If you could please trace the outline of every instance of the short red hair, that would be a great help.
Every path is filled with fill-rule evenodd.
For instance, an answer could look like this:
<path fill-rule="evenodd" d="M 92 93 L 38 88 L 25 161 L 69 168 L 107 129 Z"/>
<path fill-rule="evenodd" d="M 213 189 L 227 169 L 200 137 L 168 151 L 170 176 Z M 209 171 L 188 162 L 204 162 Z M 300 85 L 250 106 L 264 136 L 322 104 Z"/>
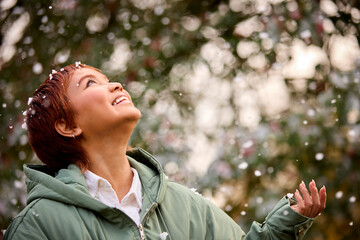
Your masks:
<path fill-rule="evenodd" d="M 82 169 L 88 169 L 88 158 L 85 150 L 81 147 L 80 142 L 81 136 L 76 138 L 71 138 L 62 136 L 55 130 L 55 121 L 62 119 L 66 122 L 67 126 L 75 126 L 74 113 L 72 109 L 72 105 L 66 93 L 67 88 L 73 75 L 77 68 L 90 68 L 99 71 L 98 69 L 80 63 L 76 63 L 65 67 L 56 72 L 54 71 L 49 76 L 34 93 L 26 113 L 26 123 L 28 131 L 29 142 L 34 151 L 41 161 L 55 171 L 64 168 L 73 163 L 77 165 Z"/>

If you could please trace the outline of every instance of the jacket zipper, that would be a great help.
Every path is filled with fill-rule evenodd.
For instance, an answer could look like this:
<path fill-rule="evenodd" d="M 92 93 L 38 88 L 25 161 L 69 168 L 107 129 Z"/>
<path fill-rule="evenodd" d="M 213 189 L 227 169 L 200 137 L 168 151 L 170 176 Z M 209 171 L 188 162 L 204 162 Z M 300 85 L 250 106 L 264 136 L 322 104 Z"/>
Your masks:
<path fill-rule="evenodd" d="M 138 227 L 139 232 L 140 234 L 140 238 L 141 240 L 145 240 L 145 238 L 146 240 L 145 235 L 142 224 L 145 218 L 151 210 L 157 206 L 157 203 L 155 202 L 154 201 L 148 210 L 144 215 L 141 221 L 139 222 L 141 222 Z"/>
<path fill-rule="evenodd" d="M 138 228 L 140 233 L 140 238 L 141 240 L 145 240 L 145 235 L 143 229 L 142 224 L 139 224 Z"/>

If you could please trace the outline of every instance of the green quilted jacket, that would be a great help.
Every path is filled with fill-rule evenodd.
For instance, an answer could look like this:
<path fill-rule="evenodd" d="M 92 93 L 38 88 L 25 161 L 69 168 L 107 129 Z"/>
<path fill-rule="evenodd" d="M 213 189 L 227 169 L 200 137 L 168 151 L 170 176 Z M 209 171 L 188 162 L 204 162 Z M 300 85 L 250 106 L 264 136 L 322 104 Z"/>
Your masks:
<path fill-rule="evenodd" d="M 24 165 L 24 170 L 27 176 L 27 183 L 28 193 L 27 206 L 14 218 L 6 231 L 4 239 L 62 239 L 109 239 L 134 239 L 181 240 L 192 239 L 196 240 L 211 239 L 301 239 L 314 220 L 300 215 L 291 209 L 287 196 L 282 199 L 266 218 L 265 222 L 261 224 L 254 222 L 246 235 L 239 226 L 228 215 L 202 196 L 179 184 L 167 179 L 158 161 L 143 149 L 136 149 L 128 154 L 128 158 L 132 167 L 138 171 L 142 186 L 143 204 L 141 214 L 141 225 L 137 226 L 128 216 L 118 209 L 110 207 L 91 197 L 88 191 L 83 175 L 77 166 L 71 165 L 55 174 L 43 165 Z"/>

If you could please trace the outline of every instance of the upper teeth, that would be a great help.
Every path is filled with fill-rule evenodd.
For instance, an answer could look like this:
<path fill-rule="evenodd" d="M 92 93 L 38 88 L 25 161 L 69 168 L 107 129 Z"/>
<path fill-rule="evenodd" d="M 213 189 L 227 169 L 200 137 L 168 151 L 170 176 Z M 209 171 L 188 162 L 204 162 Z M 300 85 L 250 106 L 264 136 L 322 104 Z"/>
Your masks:
<path fill-rule="evenodd" d="M 119 103 L 124 100 L 128 100 L 128 98 L 124 96 L 122 96 L 118 98 L 113 102 L 113 105 L 115 105 Z"/>

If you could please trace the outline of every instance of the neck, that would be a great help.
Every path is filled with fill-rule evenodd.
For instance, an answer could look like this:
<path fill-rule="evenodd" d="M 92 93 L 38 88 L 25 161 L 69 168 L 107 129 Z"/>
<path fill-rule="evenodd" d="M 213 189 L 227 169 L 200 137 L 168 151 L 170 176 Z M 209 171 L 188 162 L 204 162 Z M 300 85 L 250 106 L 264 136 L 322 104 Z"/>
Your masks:
<path fill-rule="evenodd" d="M 127 160 L 126 154 L 127 144 L 131 134 L 127 134 L 123 132 L 120 134 L 113 134 L 102 137 L 97 136 L 92 142 L 89 138 L 84 139 L 82 145 L 87 153 L 89 160 L 89 170 L 97 175 L 106 179 L 111 185 L 117 194 L 119 201 L 127 194 L 131 187 L 133 176 L 128 159 Z"/>

